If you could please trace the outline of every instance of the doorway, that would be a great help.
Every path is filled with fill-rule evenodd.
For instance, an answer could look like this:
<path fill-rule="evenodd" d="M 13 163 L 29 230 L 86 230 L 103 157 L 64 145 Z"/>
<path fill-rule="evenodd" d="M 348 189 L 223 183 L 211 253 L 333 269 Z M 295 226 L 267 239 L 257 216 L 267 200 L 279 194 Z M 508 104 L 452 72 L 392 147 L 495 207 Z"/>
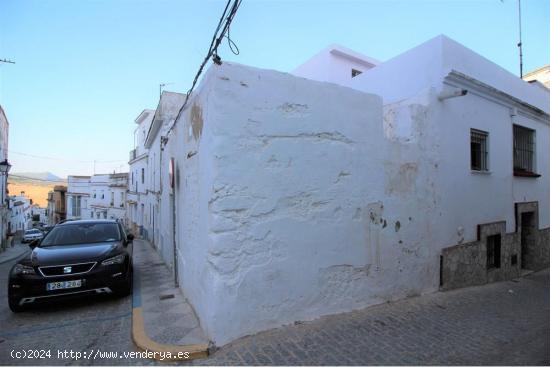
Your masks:
<path fill-rule="evenodd" d="M 535 224 L 535 213 L 531 211 L 527 212 L 522 212 L 521 215 L 521 269 L 531 270 L 533 267 L 534 258 L 534 254 L 536 247 Z"/>

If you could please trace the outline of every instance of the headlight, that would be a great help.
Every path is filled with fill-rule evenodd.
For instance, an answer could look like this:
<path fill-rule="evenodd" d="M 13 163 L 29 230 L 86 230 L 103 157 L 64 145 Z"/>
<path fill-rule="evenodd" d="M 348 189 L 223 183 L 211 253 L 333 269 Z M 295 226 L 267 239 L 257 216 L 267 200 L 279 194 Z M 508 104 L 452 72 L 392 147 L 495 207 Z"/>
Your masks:
<path fill-rule="evenodd" d="M 125 259 L 125 255 L 123 254 L 104 260 L 101 264 L 105 266 L 116 264 L 121 264 L 123 263 Z"/>
<path fill-rule="evenodd" d="M 20 264 L 16 264 L 13 270 L 14 274 L 35 274 L 34 268 L 32 267 Z"/>

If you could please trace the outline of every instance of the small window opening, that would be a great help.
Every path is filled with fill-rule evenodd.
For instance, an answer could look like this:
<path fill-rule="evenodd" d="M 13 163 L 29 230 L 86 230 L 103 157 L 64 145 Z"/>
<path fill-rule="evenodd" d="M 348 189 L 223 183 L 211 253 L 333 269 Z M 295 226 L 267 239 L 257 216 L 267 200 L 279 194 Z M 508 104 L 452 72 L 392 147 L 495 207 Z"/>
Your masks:
<path fill-rule="evenodd" d="M 515 254 L 511 256 L 511 265 L 517 265 L 517 262 L 518 258 L 517 254 Z"/>
<path fill-rule="evenodd" d="M 495 235 L 489 236 L 488 235 L 486 240 L 487 244 L 487 269 L 496 268 L 500 268 L 501 243 L 501 237 L 500 233 Z"/>
<path fill-rule="evenodd" d="M 356 69 L 352 69 L 351 72 L 351 77 L 353 78 L 361 74 L 363 72 L 361 71 Z"/>
<path fill-rule="evenodd" d="M 471 141 L 471 170 L 480 171 L 488 171 L 488 151 L 487 147 L 488 133 L 486 132 L 474 129 L 470 129 Z"/>

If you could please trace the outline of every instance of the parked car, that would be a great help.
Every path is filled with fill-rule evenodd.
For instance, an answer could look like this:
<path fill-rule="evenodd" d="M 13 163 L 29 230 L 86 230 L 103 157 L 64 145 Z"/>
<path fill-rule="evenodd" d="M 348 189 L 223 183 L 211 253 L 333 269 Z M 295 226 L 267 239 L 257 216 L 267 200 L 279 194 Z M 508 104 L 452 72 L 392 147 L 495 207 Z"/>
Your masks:
<path fill-rule="evenodd" d="M 43 232 L 38 229 L 30 229 L 25 231 L 24 235 L 21 242 L 23 243 L 27 243 L 35 240 L 39 240 L 43 238 L 44 236 Z"/>
<path fill-rule="evenodd" d="M 121 224 L 113 220 L 75 220 L 56 225 L 43 239 L 31 242 L 32 252 L 12 267 L 8 282 L 8 301 L 10 309 L 14 312 L 18 312 L 26 305 L 44 299 L 51 299 L 57 297 L 115 293 L 128 296 L 132 290 L 132 249 L 133 235 L 125 232 Z"/>

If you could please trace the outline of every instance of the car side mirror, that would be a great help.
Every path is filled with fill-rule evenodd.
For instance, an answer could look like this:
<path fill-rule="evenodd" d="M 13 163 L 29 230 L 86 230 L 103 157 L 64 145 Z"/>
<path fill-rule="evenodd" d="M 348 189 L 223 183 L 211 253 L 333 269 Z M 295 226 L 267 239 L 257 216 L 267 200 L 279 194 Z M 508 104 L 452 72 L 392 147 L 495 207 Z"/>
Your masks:
<path fill-rule="evenodd" d="M 128 234 L 127 237 L 127 242 L 131 242 L 129 243 L 133 242 L 134 238 L 134 235 L 132 234 Z"/>
<path fill-rule="evenodd" d="M 40 241 L 38 239 L 34 239 L 36 240 L 32 240 L 29 244 L 29 247 L 32 249 L 36 248 L 38 245 Z"/>

